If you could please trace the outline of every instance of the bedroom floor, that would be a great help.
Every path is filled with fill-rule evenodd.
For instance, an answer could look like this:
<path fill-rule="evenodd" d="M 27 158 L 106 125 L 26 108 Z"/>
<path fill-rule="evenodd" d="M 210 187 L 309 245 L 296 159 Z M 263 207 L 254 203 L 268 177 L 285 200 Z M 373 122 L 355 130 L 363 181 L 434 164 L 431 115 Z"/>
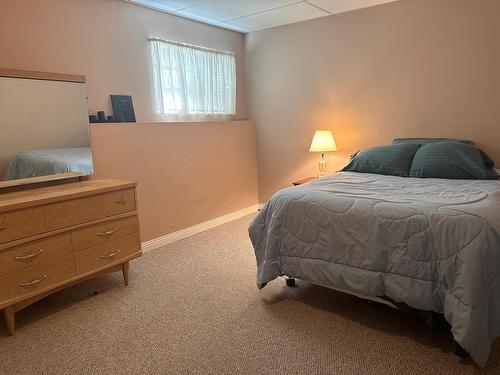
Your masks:
<path fill-rule="evenodd" d="M 130 286 L 124 288 L 120 274 L 104 276 L 58 293 L 17 314 L 17 334 L 7 338 L 4 325 L 0 324 L 0 374 L 171 374 L 484 374 L 500 374 L 500 339 L 495 343 L 487 368 L 480 370 L 469 360 L 463 362 L 453 355 L 446 334 L 429 328 L 420 318 L 403 314 L 390 308 L 299 281 L 297 288 L 286 288 L 283 280 L 276 280 L 259 292 L 255 285 L 255 262 L 247 232 L 251 215 L 149 253 L 131 264 Z"/>

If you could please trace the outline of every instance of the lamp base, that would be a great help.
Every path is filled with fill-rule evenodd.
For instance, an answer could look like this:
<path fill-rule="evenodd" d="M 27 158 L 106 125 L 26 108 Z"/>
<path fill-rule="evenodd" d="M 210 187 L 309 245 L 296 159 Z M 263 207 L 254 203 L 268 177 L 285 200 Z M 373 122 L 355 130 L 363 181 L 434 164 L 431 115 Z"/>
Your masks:
<path fill-rule="evenodd" d="M 322 153 L 321 156 L 319 163 L 318 162 L 319 170 L 318 177 L 324 177 L 326 174 L 327 161 L 325 157 L 324 158 L 324 153 Z"/>

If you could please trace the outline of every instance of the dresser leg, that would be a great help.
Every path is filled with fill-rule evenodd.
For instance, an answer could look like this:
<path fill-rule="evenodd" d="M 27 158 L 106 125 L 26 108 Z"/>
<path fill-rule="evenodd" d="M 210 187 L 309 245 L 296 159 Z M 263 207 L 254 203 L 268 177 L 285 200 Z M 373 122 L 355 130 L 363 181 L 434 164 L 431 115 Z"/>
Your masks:
<path fill-rule="evenodd" d="M 15 315 L 14 308 L 13 306 L 9 306 L 4 309 L 4 314 L 5 322 L 7 329 L 8 333 L 10 336 L 14 335 L 15 327 Z"/>
<path fill-rule="evenodd" d="M 124 280 L 125 286 L 128 286 L 129 280 L 129 262 L 124 262 L 122 266 L 122 272 Z"/>

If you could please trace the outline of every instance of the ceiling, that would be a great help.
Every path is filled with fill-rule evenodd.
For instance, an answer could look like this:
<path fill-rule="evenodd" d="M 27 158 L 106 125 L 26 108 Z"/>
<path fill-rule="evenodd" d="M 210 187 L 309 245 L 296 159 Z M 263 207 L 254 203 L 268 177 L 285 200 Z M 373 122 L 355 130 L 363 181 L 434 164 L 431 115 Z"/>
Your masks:
<path fill-rule="evenodd" d="M 153 9 L 244 33 L 307 20 L 390 2 L 398 0 L 124 0 L 129 2 L 139 4 Z"/>

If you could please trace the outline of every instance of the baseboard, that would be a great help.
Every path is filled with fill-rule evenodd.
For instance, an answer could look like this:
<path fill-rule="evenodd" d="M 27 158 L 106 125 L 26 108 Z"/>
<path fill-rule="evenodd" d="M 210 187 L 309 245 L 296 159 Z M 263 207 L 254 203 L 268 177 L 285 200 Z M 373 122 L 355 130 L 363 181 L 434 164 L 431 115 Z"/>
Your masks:
<path fill-rule="evenodd" d="M 145 253 L 196 234 L 243 217 L 258 211 L 260 204 L 256 204 L 249 207 L 224 215 L 192 226 L 142 243 L 142 251 Z"/>

